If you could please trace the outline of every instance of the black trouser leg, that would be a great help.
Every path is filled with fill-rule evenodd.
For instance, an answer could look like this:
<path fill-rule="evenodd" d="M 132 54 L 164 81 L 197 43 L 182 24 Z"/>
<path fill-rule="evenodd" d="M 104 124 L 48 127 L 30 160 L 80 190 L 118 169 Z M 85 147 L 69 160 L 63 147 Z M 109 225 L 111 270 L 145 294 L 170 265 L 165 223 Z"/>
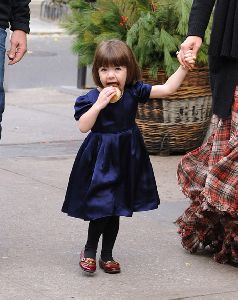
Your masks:
<path fill-rule="evenodd" d="M 108 221 L 103 232 L 102 246 L 101 257 L 103 261 L 106 261 L 113 260 L 112 253 L 113 248 L 116 240 L 119 229 L 119 216 L 112 216 Z"/>
<path fill-rule="evenodd" d="M 108 223 L 110 217 L 104 217 L 106 218 L 102 218 L 90 221 L 88 229 L 88 236 L 87 241 L 85 247 L 85 251 L 84 253 L 85 257 L 90 258 L 94 258 L 95 260 L 98 244 L 99 239 L 105 228 L 107 223 Z"/>

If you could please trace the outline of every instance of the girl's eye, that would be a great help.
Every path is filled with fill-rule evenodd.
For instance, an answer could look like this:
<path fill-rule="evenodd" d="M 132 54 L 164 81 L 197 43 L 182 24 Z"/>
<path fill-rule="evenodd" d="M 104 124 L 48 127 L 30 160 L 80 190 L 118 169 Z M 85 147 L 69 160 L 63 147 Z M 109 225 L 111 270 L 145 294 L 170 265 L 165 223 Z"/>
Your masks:
<path fill-rule="evenodd" d="M 108 69 L 105 68 L 100 68 L 99 71 L 104 72 Z"/>
<path fill-rule="evenodd" d="M 121 70 L 121 67 L 117 67 L 114 69 L 118 70 Z"/>

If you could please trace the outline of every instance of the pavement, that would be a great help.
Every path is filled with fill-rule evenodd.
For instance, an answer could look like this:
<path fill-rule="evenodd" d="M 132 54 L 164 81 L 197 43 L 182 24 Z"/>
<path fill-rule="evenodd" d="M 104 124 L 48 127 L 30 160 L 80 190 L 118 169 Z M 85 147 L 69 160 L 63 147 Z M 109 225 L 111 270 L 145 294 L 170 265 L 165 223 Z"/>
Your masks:
<path fill-rule="evenodd" d="M 6 107 L 3 124 L 3 135 L 0 148 L 0 204 L 1 208 L 0 227 L 1 236 L 0 245 L 0 300 L 108 300 L 154 299 L 159 300 L 200 299 L 219 299 L 230 300 L 238 298 L 237 277 L 237 269 L 228 265 L 216 264 L 209 255 L 191 255 L 182 248 L 173 222 L 188 205 L 188 201 L 180 191 L 176 181 L 176 169 L 181 156 L 151 156 L 161 201 L 160 209 L 148 212 L 135 213 L 132 218 L 121 218 L 121 225 L 113 256 L 121 263 L 122 273 L 115 275 L 106 274 L 98 269 L 94 276 L 85 276 L 80 270 L 78 264 L 80 252 L 85 242 L 87 233 L 87 222 L 69 217 L 60 212 L 69 176 L 76 153 L 86 135 L 79 132 L 73 119 L 73 106 L 75 98 L 75 91 L 59 89 L 38 88 L 33 89 L 9 90 L 6 95 Z M 32 22 L 32 34 L 45 30 L 47 22 L 40 20 Z"/>
<path fill-rule="evenodd" d="M 31 34 L 47 35 L 52 34 L 64 34 L 65 32 L 66 31 L 55 22 L 51 22 L 46 20 L 42 20 L 36 17 L 31 19 Z"/>

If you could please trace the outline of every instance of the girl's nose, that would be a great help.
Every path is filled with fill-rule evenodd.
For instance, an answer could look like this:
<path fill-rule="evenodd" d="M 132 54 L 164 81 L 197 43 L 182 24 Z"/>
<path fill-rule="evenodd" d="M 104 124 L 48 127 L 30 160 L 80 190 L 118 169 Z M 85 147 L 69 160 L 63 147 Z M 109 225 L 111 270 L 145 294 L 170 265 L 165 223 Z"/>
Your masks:
<path fill-rule="evenodd" d="M 108 77 L 110 78 L 115 77 L 115 73 L 114 70 L 109 70 L 107 74 Z"/>

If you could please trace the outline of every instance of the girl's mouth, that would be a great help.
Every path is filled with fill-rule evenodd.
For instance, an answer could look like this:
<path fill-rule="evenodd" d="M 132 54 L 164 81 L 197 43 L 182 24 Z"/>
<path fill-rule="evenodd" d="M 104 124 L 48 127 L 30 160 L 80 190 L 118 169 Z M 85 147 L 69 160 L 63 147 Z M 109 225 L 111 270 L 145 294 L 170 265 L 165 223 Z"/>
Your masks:
<path fill-rule="evenodd" d="M 114 82 L 111 82 L 107 83 L 107 87 L 108 86 L 118 87 L 119 85 L 119 84 Z"/>

